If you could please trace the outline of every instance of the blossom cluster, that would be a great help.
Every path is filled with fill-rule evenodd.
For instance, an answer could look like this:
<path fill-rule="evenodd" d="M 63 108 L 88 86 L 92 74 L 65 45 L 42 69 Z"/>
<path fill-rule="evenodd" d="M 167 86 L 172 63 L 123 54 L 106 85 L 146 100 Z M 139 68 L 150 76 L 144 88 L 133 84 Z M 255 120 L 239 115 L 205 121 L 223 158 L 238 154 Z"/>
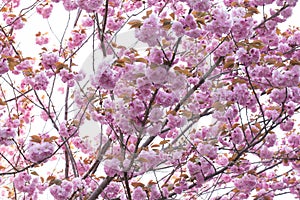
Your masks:
<path fill-rule="evenodd" d="M 22 173 L 18 174 L 14 180 L 14 185 L 17 190 L 25 195 L 24 198 L 29 199 L 33 199 L 37 200 L 39 198 L 38 194 L 43 192 L 46 190 L 47 186 L 40 181 L 39 177 L 35 177 L 31 175 L 26 172 L 20 172 Z"/>
<path fill-rule="evenodd" d="M 49 142 L 45 142 L 39 143 L 35 142 L 31 142 L 27 150 L 27 154 L 30 161 L 35 162 L 39 162 L 44 160 L 50 157 L 53 153 L 55 148 L 53 144 Z"/>

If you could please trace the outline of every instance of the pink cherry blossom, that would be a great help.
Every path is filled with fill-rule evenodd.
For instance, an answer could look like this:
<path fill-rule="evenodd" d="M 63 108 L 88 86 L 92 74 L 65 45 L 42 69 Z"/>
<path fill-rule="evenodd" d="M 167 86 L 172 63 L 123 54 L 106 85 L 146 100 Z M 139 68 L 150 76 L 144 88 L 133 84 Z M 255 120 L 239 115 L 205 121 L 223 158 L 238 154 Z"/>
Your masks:
<path fill-rule="evenodd" d="M 178 102 L 178 99 L 175 94 L 171 93 L 168 93 L 160 90 L 158 93 L 156 100 L 158 104 L 163 105 L 161 106 L 167 107 L 173 105 L 174 105 L 174 103 Z"/>
<path fill-rule="evenodd" d="M 57 55 L 53 53 L 43 53 L 42 56 L 42 60 L 41 62 L 43 66 L 47 69 L 50 69 L 55 67 L 55 63 L 58 62 L 59 59 Z"/>
<path fill-rule="evenodd" d="M 29 174 L 25 172 L 21 172 L 14 180 L 14 184 L 17 191 L 22 192 L 24 195 L 25 193 L 24 198 L 37 199 L 37 194 L 43 192 L 46 188 L 40 181 L 38 177 L 34 177 Z"/>
<path fill-rule="evenodd" d="M 106 162 L 104 164 L 104 170 L 107 175 L 112 177 L 116 174 L 121 170 L 120 165 L 120 161 L 116 158 L 114 158 L 110 160 L 106 160 Z"/>
<path fill-rule="evenodd" d="M 61 0 L 63 1 L 63 5 L 64 7 L 67 11 L 71 11 L 77 9 L 78 7 L 77 2 L 76 4 L 76 0 Z"/>
<path fill-rule="evenodd" d="M 147 198 L 146 192 L 144 191 L 143 190 L 141 187 L 136 187 L 138 188 L 135 188 L 132 195 L 133 199 L 135 199 L 146 200 Z"/>
<path fill-rule="evenodd" d="M 117 81 L 117 77 L 114 74 L 112 70 L 108 68 L 102 72 L 103 71 L 99 70 L 98 71 L 93 80 L 92 84 L 96 87 L 101 87 L 105 89 L 113 89 L 115 86 Z"/>
<path fill-rule="evenodd" d="M 40 143 L 39 143 L 34 142 L 30 143 L 27 151 L 29 152 L 27 153 L 29 158 L 32 162 L 39 162 L 46 159 L 50 156 L 51 156 L 54 150 L 54 146 L 53 144 L 48 142 L 44 142 Z"/>
<path fill-rule="evenodd" d="M 0 143 L 5 145 L 9 145 L 10 143 L 9 141 L 15 137 L 16 133 L 14 129 L 7 127 L 1 127 L 0 130 L 0 136 L 1 138 Z"/>
<path fill-rule="evenodd" d="M 44 5 L 40 4 L 40 5 L 36 7 L 37 13 L 41 15 L 42 15 L 43 18 L 49 18 L 51 14 L 53 7 L 53 5 L 52 4 L 48 4 Z"/>
<path fill-rule="evenodd" d="M 256 181 L 256 177 L 255 176 L 250 174 L 248 174 L 244 175 L 242 178 L 236 179 L 234 180 L 234 184 L 237 188 L 238 189 L 247 193 L 251 191 L 253 189 L 254 189 L 257 183 Z"/>
<path fill-rule="evenodd" d="M 289 120 L 286 121 L 280 124 L 280 128 L 284 131 L 288 131 L 292 130 L 294 126 L 294 122 L 293 121 L 289 119 Z"/>
<path fill-rule="evenodd" d="M 49 83 L 49 81 L 45 74 L 44 73 L 40 73 L 36 75 L 35 76 L 32 80 L 29 80 L 29 82 L 34 89 L 37 90 L 46 90 Z"/>
<path fill-rule="evenodd" d="M 9 71 L 8 65 L 6 59 L 1 59 L 0 62 L 0 74 L 4 74 Z"/>
<path fill-rule="evenodd" d="M 148 79 L 155 84 L 163 84 L 166 79 L 168 74 L 167 70 L 163 67 L 159 67 L 155 68 L 150 68 L 146 69 L 146 70 L 145 74 Z"/>
<path fill-rule="evenodd" d="M 68 46 L 70 49 L 74 49 L 80 46 L 86 38 L 86 33 L 84 32 L 73 31 L 72 33 L 72 37 L 70 38 L 68 42 Z"/>
<path fill-rule="evenodd" d="M 75 81 L 73 80 L 74 78 L 74 74 L 70 73 L 65 69 L 60 70 L 60 73 L 59 73 L 61 77 L 63 82 L 68 84 L 69 87 L 73 87 L 75 85 Z"/>
<path fill-rule="evenodd" d="M 174 21 L 172 24 L 172 29 L 178 37 L 183 36 L 185 32 L 184 27 L 185 26 L 181 23 L 177 21 Z"/>
<path fill-rule="evenodd" d="M 71 182 L 64 180 L 63 180 L 61 184 L 62 185 L 52 185 L 50 188 L 50 192 L 53 197 L 58 200 L 62 200 L 66 198 L 69 198 L 71 195 L 73 191 L 73 186 Z"/>
<path fill-rule="evenodd" d="M 217 36 L 219 37 L 223 35 L 224 34 L 228 34 L 232 26 L 232 20 L 228 12 L 221 8 L 217 8 L 212 11 L 213 16 L 213 20 L 212 21 L 206 28 L 211 32 Z"/>
<path fill-rule="evenodd" d="M 163 113 L 162 109 L 158 108 L 153 108 L 150 113 L 149 115 L 149 119 L 154 122 L 158 122 L 160 119 L 161 121 L 162 115 L 163 117 Z"/>
<path fill-rule="evenodd" d="M 106 188 L 105 189 L 101 195 L 104 199 L 110 199 L 117 198 L 118 195 L 119 197 L 120 192 L 121 188 L 120 190 L 120 185 L 116 183 L 110 183 L 108 187 Z"/>
<path fill-rule="evenodd" d="M 197 11 L 208 11 L 208 10 L 210 6 L 210 1 L 206 0 L 194 1 L 196 0 L 188 0 L 187 2 L 189 6 Z"/>
<path fill-rule="evenodd" d="M 232 133 L 231 136 L 232 142 L 235 144 L 241 144 L 244 140 L 244 136 L 242 130 L 239 128 L 235 128 Z"/>
<path fill-rule="evenodd" d="M 271 159 L 273 155 L 273 152 L 269 150 L 266 146 L 263 146 L 260 150 L 260 157 L 263 159 Z"/>
<path fill-rule="evenodd" d="M 88 12 L 90 12 L 98 10 L 102 4 L 103 3 L 102 0 L 77 0 L 77 3 L 80 8 L 86 10 Z"/>
<path fill-rule="evenodd" d="M 21 29 L 23 28 L 25 24 L 24 23 L 20 17 L 16 17 L 16 16 L 12 14 L 13 15 L 10 15 L 6 13 L 5 14 L 4 12 L 3 17 L 7 25 L 13 27 L 11 28 L 17 29 L 15 30 Z"/>
<path fill-rule="evenodd" d="M 160 40 L 160 36 L 162 35 L 162 31 L 158 22 L 158 18 L 154 15 L 150 15 L 149 18 L 146 19 L 140 29 L 136 30 L 136 36 L 141 42 L 145 42 L 146 43 L 150 46 L 154 46 L 157 44 L 157 40 Z"/>

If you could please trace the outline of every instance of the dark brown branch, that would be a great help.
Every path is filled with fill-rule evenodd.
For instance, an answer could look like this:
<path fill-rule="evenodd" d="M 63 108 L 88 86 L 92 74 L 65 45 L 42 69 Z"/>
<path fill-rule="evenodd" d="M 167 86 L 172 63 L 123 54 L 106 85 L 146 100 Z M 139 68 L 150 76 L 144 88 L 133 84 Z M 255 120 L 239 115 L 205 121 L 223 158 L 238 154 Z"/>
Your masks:
<path fill-rule="evenodd" d="M 103 156 L 108 149 L 110 145 L 113 142 L 111 141 L 113 140 L 109 139 L 102 148 L 103 149 L 99 150 L 95 161 L 91 168 L 87 171 L 87 173 L 83 175 L 83 179 L 85 179 L 91 174 L 95 173 L 103 157 Z"/>
<path fill-rule="evenodd" d="M 113 177 L 107 176 L 98 187 L 91 195 L 87 200 L 96 200 L 98 197 L 102 192 L 109 184 L 114 178 L 116 175 Z"/>
<path fill-rule="evenodd" d="M 179 110 L 181 107 L 189 98 L 205 81 L 211 74 L 217 66 L 219 66 L 224 59 L 224 57 L 219 57 L 219 58 L 215 63 L 209 70 L 199 81 L 194 87 L 190 89 L 187 93 L 176 106 L 174 110 L 175 112 L 179 111 Z M 143 143 L 142 147 L 146 147 L 147 146 L 154 140 L 156 136 L 151 136 Z"/>
<path fill-rule="evenodd" d="M 252 29 L 255 30 L 259 28 L 265 24 L 266 22 L 271 20 L 280 15 L 280 13 L 284 10 L 289 7 L 289 5 L 285 5 L 273 15 L 263 21 L 255 27 Z"/>
<path fill-rule="evenodd" d="M 132 200 L 130 188 L 128 179 L 128 175 L 127 172 L 124 172 L 124 176 L 126 189 L 127 193 L 128 200 Z"/>

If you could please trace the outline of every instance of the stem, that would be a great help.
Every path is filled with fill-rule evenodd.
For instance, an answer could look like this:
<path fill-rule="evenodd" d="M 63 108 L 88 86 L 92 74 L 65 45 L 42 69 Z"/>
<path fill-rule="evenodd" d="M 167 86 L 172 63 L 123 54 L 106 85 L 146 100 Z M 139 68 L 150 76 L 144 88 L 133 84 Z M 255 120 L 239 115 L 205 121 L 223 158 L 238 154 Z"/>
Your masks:
<path fill-rule="evenodd" d="M 128 200 L 132 200 L 131 193 L 128 180 L 128 176 L 127 172 L 124 172 L 124 176 L 126 189 L 127 192 Z"/>
<path fill-rule="evenodd" d="M 114 175 L 114 177 L 107 176 L 102 182 L 99 186 L 92 194 L 87 200 L 96 200 L 98 197 L 102 192 L 109 184 L 112 181 L 116 175 Z"/>

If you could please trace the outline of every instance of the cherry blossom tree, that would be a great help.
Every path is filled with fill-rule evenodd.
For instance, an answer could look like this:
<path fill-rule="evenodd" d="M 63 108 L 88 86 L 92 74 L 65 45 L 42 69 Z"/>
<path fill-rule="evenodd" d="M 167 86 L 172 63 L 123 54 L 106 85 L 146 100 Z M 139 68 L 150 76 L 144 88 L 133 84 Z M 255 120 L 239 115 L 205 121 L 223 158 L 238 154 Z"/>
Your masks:
<path fill-rule="evenodd" d="M 285 30 L 279 28 L 292 14 L 297 0 L 131 0 L 38 0 L 34 1 L 2 0 L 0 7 L 2 18 L 0 26 L 1 57 L 0 62 L 0 160 L 0 192 L 4 199 L 42 199 L 46 197 L 59 200 L 72 199 L 126 199 L 130 200 L 199 199 L 225 200 L 230 199 L 281 199 L 288 195 L 292 198 L 300 198 L 300 135 L 299 131 L 300 87 L 300 29 L 291 26 Z M 119 43 L 118 36 L 127 32 L 127 41 L 136 41 L 142 48 Z M 86 59 L 82 53 L 91 54 L 89 65 L 82 67 L 80 63 Z M 98 125 L 85 131 L 80 129 L 91 122 Z M 42 25 L 47 27 L 48 31 L 41 30 Z M 68 20 L 62 25 L 63 16 Z M 61 32 L 54 31 L 57 26 Z"/>

